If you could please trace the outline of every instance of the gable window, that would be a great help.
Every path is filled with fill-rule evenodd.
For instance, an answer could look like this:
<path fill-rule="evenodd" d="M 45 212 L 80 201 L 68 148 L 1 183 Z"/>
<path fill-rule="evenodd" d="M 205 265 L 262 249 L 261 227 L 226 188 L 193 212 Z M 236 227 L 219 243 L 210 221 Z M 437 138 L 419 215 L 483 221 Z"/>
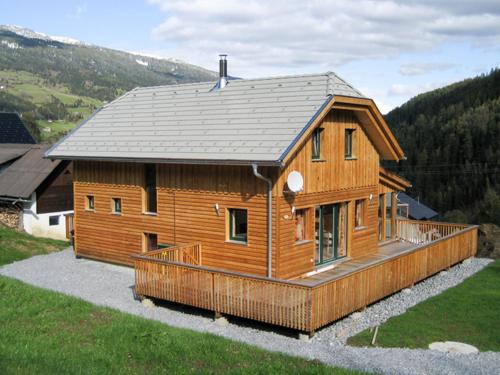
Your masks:
<path fill-rule="evenodd" d="M 49 216 L 49 226 L 55 226 L 59 225 L 59 215 L 55 216 Z"/>
<path fill-rule="evenodd" d="M 144 251 L 150 251 L 157 250 L 158 248 L 158 243 L 157 234 L 151 233 L 144 233 Z"/>
<path fill-rule="evenodd" d="M 122 205 L 121 198 L 112 198 L 112 212 L 118 214 L 122 212 Z"/>
<path fill-rule="evenodd" d="M 95 210 L 94 201 L 94 197 L 95 196 L 90 195 L 86 196 L 86 209 L 89 210 Z"/>
<path fill-rule="evenodd" d="M 243 209 L 228 209 L 229 219 L 229 239 L 233 241 L 237 241 L 245 243 L 247 242 L 247 232 L 248 228 L 247 217 L 247 210 Z"/>
<path fill-rule="evenodd" d="M 346 129 L 345 132 L 345 158 L 352 158 L 353 156 L 353 139 L 354 129 Z"/>
<path fill-rule="evenodd" d="M 360 228 L 365 226 L 365 207 L 366 203 L 365 200 L 356 200 L 355 205 L 355 228 Z"/>
<path fill-rule="evenodd" d="M 146 164 L 145 167 L 145 211 L 149 213 L 157 213 L 157 203 L 156 180 L 156 165 L 152 164 Z"/>
<path fill-rule="evenodd" d="M 301 210 L 296 210 L 295 215 L 295 219 L 296 233 L 295 238 L 296 242 L 305 241 L 308 239 L 307 228 L 307 210 L 305 209 L 299 209 Z"/>
<path fill-rule="evenodd" d="M 312 158 L 313 160 L 317 160 L 321 159 L 321 134 L 323 129 L 319 128 L 316 128 L 313 133 L 312 136 Z"/>

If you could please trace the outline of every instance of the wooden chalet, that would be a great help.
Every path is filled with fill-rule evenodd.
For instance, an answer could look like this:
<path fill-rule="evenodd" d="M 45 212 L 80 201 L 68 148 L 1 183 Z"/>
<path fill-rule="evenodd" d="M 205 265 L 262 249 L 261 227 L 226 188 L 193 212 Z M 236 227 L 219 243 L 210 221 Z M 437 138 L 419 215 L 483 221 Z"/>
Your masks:
<path fill-rule="evenodd" d="M 477 231 L 475 227 L 431 222 L 424 223 L 396 219 L 396 192 L 405 190 L 410 183 L 380 167 L 381 160 L 401 161 L 404 157 L 403 151 L 374 103 L 333 73 L 248 80 L 227 80 L 224 58 L 221 62 L 221 79 L 217 82 L 138 88 L 107 105 L 47 153 L 48 158 L 74 160 L 75 234 L 75 252 L 78 256 L 136 266 L 136 293 L 212 310 L 219 314 L 239 316 L 310 332 L 475 254 Z"/>

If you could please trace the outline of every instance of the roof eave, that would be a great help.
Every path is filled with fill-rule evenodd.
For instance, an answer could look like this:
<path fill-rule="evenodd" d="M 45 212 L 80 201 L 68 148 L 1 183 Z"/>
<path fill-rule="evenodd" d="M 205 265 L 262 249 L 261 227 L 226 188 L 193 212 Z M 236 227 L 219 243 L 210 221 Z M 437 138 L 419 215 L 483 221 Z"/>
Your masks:
<path fill-rule="evenodd" d="M 242 166 L 250 166 L 254 164 L 261 166 L 279 167 L 281 164 L 279 160 L 274 161 L 272 160 L 238 160 L 236 159 L 232 160 L 202 159 L 178 159 L 156 158 L 118 157 L 98 157 L 62 155 L 51 155 L 47 157 L 54 160 L 87 161 L 96 161 L 119 162 L 146 163 L 173 164 L 205 165 L 219 165 Z"/>

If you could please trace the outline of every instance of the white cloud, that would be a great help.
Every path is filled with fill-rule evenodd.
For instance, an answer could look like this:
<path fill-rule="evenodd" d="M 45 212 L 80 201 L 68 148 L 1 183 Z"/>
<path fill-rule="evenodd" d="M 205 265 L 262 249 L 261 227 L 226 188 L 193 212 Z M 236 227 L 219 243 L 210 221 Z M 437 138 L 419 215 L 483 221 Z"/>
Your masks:
<path fill-rule="evenodd" d="M 82 17 L 85 13 L 87 13 L 88 6 L 87 3 L 81 3 L 83 4 L 78 4 L 72 13 L 68 14 L 67 17 L 73 19 L 78 19 Z"/>
<path fill-rule="evenodd" d="M 364 59 L 391 58 L 406 52 L 418 52 L 435 48 L 446 42 L 464 42 L 485 48 L 500 45 L 500 8 L 497 1 L 478 0 L 473 2 L 464 1 L 428 0 L 419 1 L 387 0 L 381 1 L 363 0 L 359 1 L 317 0 L 310 1 L 288 0 L 265 1 L 255 0 L 196 0 L 188 2 L 180 0 L 147 0 L 156 5 L 165 13 L 165 20 L 153 30 L 154 37 L 168 43 L 162 54 L 179 57 L 186 61 L 208 67 L 216 67 L 218 53 L 228 53 L 230 58 L 230 73 L 241 76 L 253 76 L 329 70 L 348 62 Z"/>
<path fill-rule="evenodd" d="M 455 64 L 447 63 L 407 63 L 400 66 L 399 72 L 403 75 L 409 76 L 416 75 L 420 75 L 437 71 L 442 71 L 447 70 L 455 66 Z"/>
<path fill-rule="evenodd" d="M 450 82 L 442 82 L 438 83 L 434 82 L 433 83 L 419 84 L 415 85 L 397 84 L 392 84 L 386 94 L 389 97 L 393 96 L 397 96 L 412 97 L 422 93 L 446 86 Z"/>

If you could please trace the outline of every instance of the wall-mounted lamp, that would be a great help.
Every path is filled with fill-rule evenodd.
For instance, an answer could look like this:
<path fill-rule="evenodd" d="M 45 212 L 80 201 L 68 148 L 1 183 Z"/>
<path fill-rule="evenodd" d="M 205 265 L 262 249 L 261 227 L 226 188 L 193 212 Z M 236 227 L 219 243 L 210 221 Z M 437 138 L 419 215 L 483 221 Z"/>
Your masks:
<path fill-rule="evenodd" d="M 370 200 L 374 199 L 373 198 L 373 194 L 370 194 L 369 199 Z"/>
<path fill-rule="evenodd" d="M 295 206 L 292 206 L 291 211 L 292 215 L 295 214 L 296 210 Z"/>
<path fill-rule="evenodd" d="M 220 204 L 216 203 L 214 204 L 214 208 L 218 216 L 219 216 L 220 210 L 219 205 Z"/>

